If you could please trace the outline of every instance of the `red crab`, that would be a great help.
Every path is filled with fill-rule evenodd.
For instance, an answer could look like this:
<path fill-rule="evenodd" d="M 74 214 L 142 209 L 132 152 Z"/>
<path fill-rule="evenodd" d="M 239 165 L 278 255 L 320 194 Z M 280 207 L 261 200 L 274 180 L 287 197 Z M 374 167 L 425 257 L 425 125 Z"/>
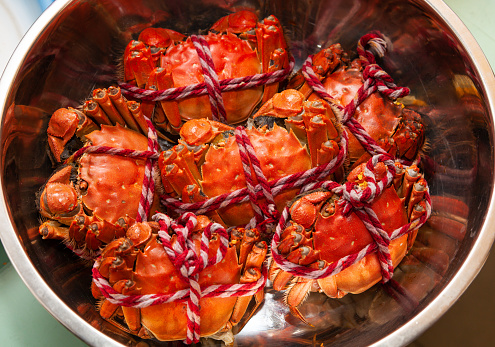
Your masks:
<path fill-rule="evenodd" d="M 416 112 L 405 107 L 400 102 L 393 102 L 376 91 L 369 96 L 358 107 L 353 117 L 380 146 L 395 158 L 406 160 L 412 162 L 416 159 L 424 143 L 424 127 L 421 121 L 421 116 Z M 333 99 L 330 104 L 342 107 L 350 103 L 357 94 L 359 88 L 363 86 L 363 66 L 360 59 L 349 61 L 348 55 L 344 52 L 339 44 L 334 44 L 317 53 L 312 60 L 312 69 L 323 85 L 326 91 Z M 362 146 L 353 134 L 349 133 L 349 161 L 356 166 L 368 160 L 370 156 Z M 310 100 L 319 97 L 304 79 L 300 73 L 289 82 L 289 87 L 298 89 Z"/>
<path fill-rule="evenodd" d="M 277 248 L 281 255 L 290 262 L 314 269 L 320 269 L 348 255 L 357 253 L 367 245 L 373 242 L 373 238 L 359 217 L 353 212 L 345 217 L 343 213 L 344 207 L 339 201 L 341 197 L 326 190 L 309 192 L 295 200 L 290 207 L 290 223 L 283 231 Z M 382 279 L 377 253 L 372 253 L 337 274 L 316 280 L 297 277 L 279 268 L 277 262 L 272 262 L 270 273 L 274 290 L 286 290 L 285 301 L 295 315 L 304 320 L 296 307 L 304 301 L 310 291 L 320 291 L 331 297 L 339 298 L 348 293 L 362 293 Z M 395 230 L 426 213 L 426 205 L 424 199 L 427 183 L 414 165 L 404 170 L 398 163 L 394 181 L 371 205 L 384 229 L 389 235 Z M 398 265 L 414 241 L 416 233 L 408 233 L 390 242 L 389 249 L 394 268 Z M 365 188 L 367 184 L 363 174 L 365 163 L 353 169 L 347 180 Z M 385 165 L 380 162 L 375 166 L 374 173 L 379 181 L 386 171 Z"/>
<path fill-rule="evenodd" d="M 186 121 L 180 132 L 181 138 L 178 145 L 160 155 L 159 162 L 163 183 L 171 186 L 174 194 L 186 202 L 195 202 L 245 188 L 247 183 L 233 127 L 206 119 Z M 300 133 L 304 132 L 304 140 L 300 141 L 292 131 L 278 125 L 279 117 L 271 117 L 277 121 L 269 125 L 270 117 L 256 117 L 254 121 L 258 126 L 251 125 L 244 129 L 253 147 L 263 173 L 268 181 L 278 179 L 288 175 L 308 170 L 314 166 L 324 164 L 335 158 L 339 152 L 338 133 L 328 117 L 328 110 L 320 101 L 305 102 L 299 92 L 292 90 L 276 94 L 271 103 L 285 109 L 285 115 L 305 113 L 304 119 L 308 122 L 309 127 L 294 129 Z M 247 225 L 255 213 L 249 202 L 244 203 L 232 204 L 213 212 L 212 218 L 229 226 Z M 280 212 L 297 193 L 297 189 L 292 188 L 276 196 L 273 201 Z M 284 112 L 273 109 L 272 114 Z M 310 148 L 309 153 L 304 144 L 307 143 Z M 294 102 L 286 103 L 287 99 Z"/>
<path fill-rule="evenodd" d="M 40 234 L 45 238 L 65 239 L 74 249 L 87 249 L 90 253 L 97 250 L 103 245 L 124 234 L 127 226 L 138 214 L 138 209 L 145 172 L 145 160 L 107 154 L 85 153 L 73 163 L 60 166 L 41 189 L 38 199 L 38 205 L 41 215 L 48 219 L 39 228 Z M 87 145 L 105 146 L 142 151 L 148 150 L 148 139 L 143 135 L 119 124 L 115 126 L 102 124 L 100 129 L 80 111 L 71 108 L 58 110 L 53 114 L 48 127 L 48 137 L 53 156 L 58 161 L 68 159 L 73 149 L 69 145 L 78 142 Z M 157 198 L 151 210 L 158 209 Z"/>
<path fill-rule="evenodd" d="M 218 80 L 241 77 L 284 69 L 289 65 L 287 47 L 279 21 L 273 16 L 269 16 L 261 22 L 257 22 L 257 15 L 248 11 L 241 11 L 221 19 L 213 25 L 208 34 L 203 36 L 209 46 Z M 123 61 L 126 81 L 134 84 L 141 88 L 160 90 L 191 85 L 204 82 L 203 70 L 191 36 L 184 40 L 184 36 L 171 30 L 150 28 L 143 31 L 138 41 L 131 41 L 126 48 Z M 157 126 L 168 131 L 177 131 L 185 120 L 213 117 L 208 96 L 187 97 L 178 101 L 161 101 L 155 111 L 153 120 Z M 258 87 L 222 93 L 223 102 L 226 112 L 226 123 L 237 124 L 247 119 L 257 105 L 266 101 L 278 91 L 278 82 L 263 87 Z M 149 115 L 151 119 L 151 109 L 147 108 Z"/>
<path fill-rule="evenodd" d="M 114 240 L 103 249 L 100 263 L 97 267 L 99 272 L 117 292 L 126 295 L 169 294 L 189 288 L 189 284 L 177 269 L 164 248 L 163 239 L 157 234 L 158 228 L 155 222 L 148 223 L 136 223 L 128 229 L 125 237 Z M 111 302 L 103 296 L 97 285 L 93 281 L 92 290 L 94 297 L 101 300 L 99 307 L 101 316 L 125 327 L 124 329 L 143 338 L 154 338 L 165 341 L 186 339 L 187 322 L 186 303 L 177 301 L 158 304 L 141 308 L 122 306 Z M 230 234 L 227 251 L 222 261 L 216 264 L 205 267 L 199 274 L 198 283 L 202 288 L 218 284 L 240 284 L 257 282 L 262 277 L 262 265 L 266 256 L 267 244 L 259 239 L 259 233 L 255 230 L 234 229 Z M 254 296 L 257 306 L 263 299 L 263 289 L 252 296 L 200 298 L 200 335 L 221 339 L 223 334 L 239 323 L 248 310 L 248 305 Z M 197 256 L 200 252 L 203 232 L 210 222 L 206 216 L 197 216 L 197 224 L 187 237 L 187 242 L 191 242 Z M 220 235 L 212 231 L 207 252 L 209 259 L 215 257 L 221 244 Z M 177 234 L 169 230 L 172 247 L 181 242 Z"/>

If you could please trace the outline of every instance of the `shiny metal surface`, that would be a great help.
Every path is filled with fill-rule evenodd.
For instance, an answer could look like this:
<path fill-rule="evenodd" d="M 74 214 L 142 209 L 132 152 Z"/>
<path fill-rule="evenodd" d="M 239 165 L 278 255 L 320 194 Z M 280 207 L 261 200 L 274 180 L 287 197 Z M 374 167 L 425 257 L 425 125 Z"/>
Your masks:
<path fill-rule="evenodd" d="M 281 304 L 280 295 L 268 290 L 264 305 L 236 337 L 237 345 L 273 345 L 334 343 L 338 345 L 405 344 L 429 327 L 458 298 L 481 268 L 495 237 L 493 214 L 493 158 L 495 78 L 477 44 L 457 18 L 441 1 L 343 1 L 272 1 L 263 3 L 243 1 L 241 5 L 258 7 L 262 15 L 275 14 L 288 30 L 292 51 L 298 64 L 326 43 L 341 42 L 346 49 L 354 49 L 358 38 L 369 30 L 380 30 L 390 38 L 394 48 L 382 63 L 399 85 L 407 85 L 416 98 L 425 102 L 417 107 L 428 123 L 429 146 L 424 163 L 433 196 L 454 198 L 466 204 L 468 218 L 455 217 L 465 231 L 458 237 L 444 277 L 432 276 L 431 263 L 400 267 L 395 276 L 398 281 L 412 274 L 423 280 L 418 287 L 410 287 L 418 292 L 417 304 L 402 307 L 379 284 L 364 294 L 334 300 L 312 294 L 303 309 L 317 329 L 310 328 L 292 318 Z M 0 213 L 12 224 L 4 223 L 0 230 L 1 239 L 12 262 L 32 292 L 57 319 L 90 345 L 138 344 L 140 340 L 121 332 L 99 318 L 89 291 L 90 270 L 70 252 L 55 242 L 42 241 L 37 233 L 38 221 L 34 196 L 52 170 L 45 152 L 44 132 L 50 113 L 60 106 L 77 106 L 95 86 L 106 86 L 116 80 L 114 73 L 116 58 L 132 35 L 143 28 L 141 24 L 162 22 L 169 27 L 185 33 L 193 33 L 199 28 L 205 28 L 228 10 L 221 1 L 186 2 L 164 1 L 134 1 L 68 1 L 58 0 L 37 21 L 22 41 L 6 69 L 0 84 L 2 115 L 1 141 L 2 147 L 1 173 L 3 198 Z M 446 229 L 448 220 L 439 218 L 436 232 Z M 434 206 L 435 212 L 453 212 L 453 206 L 439 208 Z M 150 346 L 159 344 L 148 340 Z"/>

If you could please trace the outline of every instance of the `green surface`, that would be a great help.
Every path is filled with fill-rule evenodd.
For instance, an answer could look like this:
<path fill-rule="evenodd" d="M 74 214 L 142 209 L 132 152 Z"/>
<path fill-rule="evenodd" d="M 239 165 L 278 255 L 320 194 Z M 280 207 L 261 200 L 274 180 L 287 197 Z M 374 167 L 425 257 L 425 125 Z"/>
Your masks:
<path fill-rule="evenodd" d="M 10 262 L 8 262 L 4 249 L 0 245 L 0 259 L 1 263 L 0 272 L 0 333 L 1 339 L 0 345 L 4 347 L 15 346 L 48 346 L 52 347 L 63 346 L 87 346 L 80 340 L 51 316 L 35 298 L 24 284 Z"/>
<path fill-rule="evenodd" d="M 54 319 L 33 296 L 24 284 L 9 261 L 2 246 L 0 244 L 0 334 L 1 338 L 0 346 L 10 347 L 27 346 L 48 346 L 52 347 L 63 346 L 84 346 L 86 345 Z M 489 0 L 444 0 L 466 25 L 478 42 L 488 59 L 492 67 L 495 66 L 495 24 L 494 20 L 495 8 L 495 1 Z M 481 307 L 480 309 L 494 310 L 494 308 Z"/>

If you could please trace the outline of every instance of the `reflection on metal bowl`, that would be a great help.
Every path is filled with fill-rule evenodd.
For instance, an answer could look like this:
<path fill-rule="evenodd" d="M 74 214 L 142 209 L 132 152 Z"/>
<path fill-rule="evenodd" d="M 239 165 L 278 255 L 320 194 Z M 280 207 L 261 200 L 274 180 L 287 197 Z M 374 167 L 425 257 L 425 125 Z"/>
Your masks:
<path fill-rule="evenodd" d="M 53 170 L 46 149 L 45 131 L 50 114 L 59 107 L 76 106 L 87 97 L 93 88 L 116 83 L 117 55 L 134 35 L 147 26 L 156 24 L 189 34 L 210 26 L 216 19 L 239 6 L 257 9 L 261 17 L 270 14 L 276 15 L 286 29 L 291 51 L 299 68 L 306 57 L 329 43 L 340 42 L 345 50 L 353 50 L 358 39 L 370 30 L 380 30 L 390 41 L 393 47 L 381 63 L 398 84 L 411 88 L 410 106 L 422 114 L 427 124 L 428 149 L 425 153 L 424 167 L 432 195 L 433 213 L 427 225 L 419 231 L 416 244 L 394 273 L 395 286 L 378 284 L 362 294 L 333 299 L 312 293 L 300 311 L 315 327 L 309 326 L 291 316 L 282 302 L 282 294 L 267 289 L 263 305 L 235 337 L 238 346 L 304 344 L 365 345 L 379 343 L 395 345 L 407 343 L 426 329 L 447 309 L 466 288 L 482 266 L 493 240 L 493 155 L 494 77 L 479 49 L 460 22 L 441 1 L 398 0 L 366 1 L 355 0 L 337 1 L 192 1 L 184 2 L 151 0 L 143 1 L 92 0 L 78 1 L 58 0 L 47 10 L 24 38 L 4 74 L 0 86 L 2 101 L 2 152 L 1 165 L 3 218 L 11 222 L 0 230 L 5 248 L 24 281 L 47 309 L 62 323 L 87 343 L 93 345 L 136 345 L 144 342 L 106 322 L 99 316 L 90 293 L 91 269 L 56 241 L 42 241 L 38 233 L 38 214 L 35 204 L 35 194 Z M 148 346 L 161 345 L 153 340 L 146 340 Z"/>

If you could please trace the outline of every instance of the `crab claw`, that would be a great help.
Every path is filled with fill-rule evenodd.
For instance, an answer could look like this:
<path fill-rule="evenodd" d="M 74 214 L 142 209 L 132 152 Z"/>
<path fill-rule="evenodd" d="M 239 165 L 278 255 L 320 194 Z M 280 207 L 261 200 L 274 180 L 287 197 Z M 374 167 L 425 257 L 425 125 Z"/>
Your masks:
<path fill-rule="evenodd" d="M 196 146 L 208 143 L 212 141 L 216 136 L 225 131 L 233 130 L 233 128 L 225 124 L 207 119 L 194 119 L 185 123 L 182 127 L 180 131 L 180 135 L 183 140 L 190 145 Z"/>
<path fill-rule="evenodd" d="M 71 140 L 76 135 L 80 138 L 94 130 L 99 129 L 85 114 L 75 109 L 68 107 L 70 108 L 62 108 L 55 111 L 49 121 L 47 131 L 49 147 L 56 161 L 60 162 L 68 157 L 66 153 L 66 148 Z"/>
<path fill-rule="evenodd" d="M 225 32 L 229 31 L 233 33 L 239 34 L 251 30 L 257 26 L 258 19 L 256 14 L 250 11 L 242 10 L 223 17 L 221 18 L 212 25 L 210 29 L 217 32 Z"/>
<path fill-rule="evenodd" d="M 181 41 L 185 38 L 185 35 L 170 29 L 160 28 L 147 28 L 142 31 L 138 37 L 138 41 L 143 42 L 147 46 L 159 48 L 167 48 L 176 42 Z"/>
<path fill-rule="evenodd" d="M 279 117 L 283 118 L 294 117 L 300 114 L 303 110 L 304 95 L 298 91 L 294 89 L 288 89 L 276 94 L 261 107 L 256 114 L 252 117 L 255 118 L 261 116 L 272 116 Z"/>
<path fill-rule="evenodd" d="M 317 205 L 323 202 L 333 195 L 331 192 L 323 191 L 317 191 L 306 195 L 299 199 L 294 202 L 291 207 L 290 210 L 291 219 L 296 223 L 299 224 L 306 229 L 312 226 L 316 219 L 318 213 L 318 209 Z"/>
<path fill-rule="evenodd" d="M 56 220 L 64 224 L 70 224 L 74 216 L 79 212 L 81 208 L 75 188 L 70 179 L 72 172 L 72 166 L 66 166 L 61 169 L 52 175 L 42 190 L 39 199 L 39 209 L 41 214 L 45 217 Z"/>

